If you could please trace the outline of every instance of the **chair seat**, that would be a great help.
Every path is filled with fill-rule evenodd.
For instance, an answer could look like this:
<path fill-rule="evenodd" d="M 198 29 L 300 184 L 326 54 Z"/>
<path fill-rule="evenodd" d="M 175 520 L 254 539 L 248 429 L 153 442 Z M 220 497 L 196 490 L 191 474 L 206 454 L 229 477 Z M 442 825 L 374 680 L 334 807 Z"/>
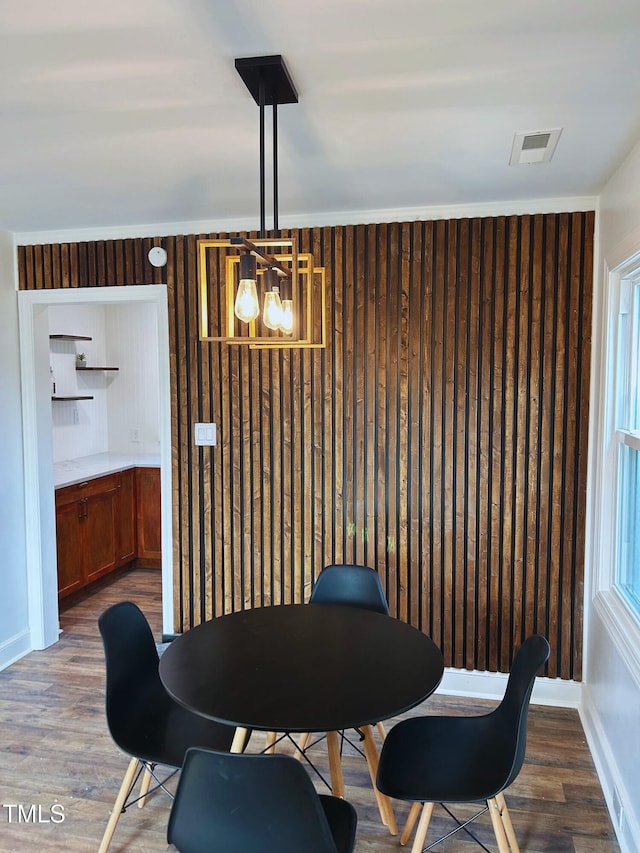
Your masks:
<path fill-rule="evenodd" d="M 128 701 L 114 711 L 110 725 L 118 733 L 117 742 L 124 751 L 144 761 L 176 767 L 181 767 L 187 749 L 195 746 L 222 751 L 230 750 L 235 730 L 231 727 L 216 723 L 195 714 L 180 706 L 167 694 L 159 680 L 155 678 L 131 689 Z M 123 716 L 122 725 L 117 725 L 120 712 Z"/>
<path fill-rule="evenodd" d="M 411 801 L 444 802 L 467 802 L 482 801 L 494 796 L 507 783 L 513 762 L 515 745 L 512 732 L 501 733 L 497 728 L 492 714 L 475 717 L 420 717 L 402 721 L 388 733 L 379 764 L 377 782 L 379 790 L 391 797 Z"/>

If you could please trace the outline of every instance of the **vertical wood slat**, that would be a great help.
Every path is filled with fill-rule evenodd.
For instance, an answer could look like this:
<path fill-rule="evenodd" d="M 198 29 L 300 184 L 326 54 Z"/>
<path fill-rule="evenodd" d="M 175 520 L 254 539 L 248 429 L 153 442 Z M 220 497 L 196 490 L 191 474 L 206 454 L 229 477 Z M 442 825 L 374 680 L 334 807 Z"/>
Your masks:
<path fill-rule="evenodd" d="M 443 419 L 446 411 L 446 401 L 444 383 L 446 358 L 445 353 L 446 296 L 445 287 L 446 234 L 444 222 L 435 222 L 434 227 L 433 243 L 434 263 L 432 269 L 431 311 L 432 315 L 431 360 L 431 393 L 430 398 L 432 430 L 431 444 L 427 449 L 431 454 L 431 475 L 430 490 L 432 498 L 431 508 L 432 518 L 431 541 L 432 593 L 433 605 L 431 635 L 446 655 L 451 651 L 446 644 L 445 610 L 451 609 L 451 601 L 447 594 L 444 575 L 445 570 L 443 561 L 445 537 L 445 486 L 443 478 L 443 456 L 445 439 Z"/>
<path fill-rule="evenodd" d="M 464 668 L 472 669 L 476 660 L 483 660 L 483 645 L 476 646 L 476 638 L 480 638 L 483 613 L 482 596 L 486 581 L 483 572 L 484 565 L 479 555 L 479 540 L 486 538 L 480 532 L 480 502 L 481 498 L 480 463 L 480 450 L 482 444 L 479 438 L 481 425 L 482 403 L 481 368 L 483 355 L 482 344 L 482 296 L 480 276 L 481 264 L 480 244 L 481 238 L 481 222 L 477 219 L 469 222 L 469 239 L 467 263 L 468 289 L 466 359 L 466 383 L 468 399 L 465 427 L 465 454 L 467 462 L 467 475 L 468 487 L 467 500 L 468 510 L 464 538 L 468 563 L 468 583 L 466 589 L 468 605 L 468 615 L 465 624 Z"/>
<path fill-rule="evenodd" d="M 572 555 L 572 588 L 571 615 L 573 619 L 573 632 L 570 642 L 571 677 L 581 681 L 582 673 L 581 643 L 583 634 L 584 571 L 587 485 L 587 448 L 589 413 L 589 386 L 591 355 L 593 251 L 585 251 L 585 244 L 589 245 L 593 238 L 593 214 L 574 220 L 574 227 L 580 227 L 580 234 L 575 236 L 581 247 L 579 280 L 576 284 L 578 293 L 578 325 L 575 358 L 577 376 L 576 387 L 577 417 L 577 437 L 574 454 L 575 497 L 574 516 L 574 547 Z M 567 671 L 563 663 L 562 672 Z"/>
<path fill-rule="evenodd" d="M 407 393 L 410 404 L 408 414 L 407 459 L 406 464 L 410 477 L 408 485 L 407 506 L 408 541 L 407 556 L 407 599 L 408 621 L 413 624 L 420 624 L 422 617 L 422 597 L 421 592 L 423 585 L 422 558 L 423 553 L 422 526 L 424 516 L 421 485 L 424 473 L 423 456 L 421 449 L 421 435 L 423 420 L 423 413 L 421 389 L 423 380 L 422 368 L 423 360 L 423 336 L 421 332 L 423 312 L 422 291 L 422 223 L 413 223 L 409 236 L 409 243 L 407 247 L 408 269 L 408 303 L 412 308 L 411 312 L 407 311 L 408 361 Z"/>
<path fill-rule="evenodd" d="M 177 373 L 177 363 L 180 346 L 180 332 L 175 313 L 177 303 L 176 290 L 175 237 L 166 239 L 165 246 L 167 252 L 166 281 L 168 298 L 169 330 L 169 367 L 171 379 L 170 386 L 171 431 L 172 441 L 171 470 L 172 523 L 173 565 L 181 567 L 180 529 L 180 515 L 178 510 L 181 500 L 178 460 L 180 453 L 177 441 L 179 403 L 177 383 L 174 378 Z M 184 613 L 185 604 L 183 590 L 188 581 L 183 572 L 178 571 L 174 573 L 173 584 L 174 612 L 175 624 L 181 626 L 185 624 Z M 107 281 L 113 275 L 114 261 L 113 245 L 111 245 L 112 252 L 105 246 L 105 273 Z"/>
<path fill-rule="evenodd" d="M 367 564 L 367 544 L 366 537 L 368 498 L 367 469 L 365 461 L 367 454 L 367 440 L 370 428 L 367 422 L 367 397 L 366 384 L 369 371 L 368 344 L 366 279 L 364 274 L 366 227 L 361 225 L 354 228 L 354 247 L 352 269 L 353 308 L 355 316 L 355 338 L 361 341 L 360 358 L 354 351 L 353 364 L 353 377 L 355 400 L 353 444 L 354 448 L 354 465 L 357 477 L 355 498 L 354 561 L 358 564 Z"/>
<path fill-rule="evenodd" d="M 377 229 L 376 240 L 374 244 L 376 295 L 378 306 L 376 317 L 377 342 L 376 351 L 376 371 L 377 377 L 374 400 L 375 410 L 376 457 L 375 466 L 376 490 L 374 504 L 375 528 L 374 551 L 378 571 L 381 576 L 383 586 L 389 600 L 392 592 L 387 570 L 387 557 L 389 545 L 387 535 L 387 508 L 386 491 L 388 458 L 387 437 L 387 338 L 389 327 L 389 317 L 387 291 L 388 278 L 387 259 L 388 226 L 384 224 Z"/>
<path fill-rule="evenodd" d="M 303 354 L 304 371 L 301 407 L 304 435 L 302 441 L 302 450 L 304 461 L 303 491 L 304 497 L 303 515 L 304 535 L 301 600 L 304 602 L 308 601 L 314 581 L 313 567 L 315 562 L 315 531 L 314 508 L 315 477 L 316 476 L 314 430 L 315 409 L 319 403 L 315 390 L 319 365 L 318 352 L 308 351 Z M 312 232 L 306 228 L 302 234 L 303 251 L 310 251 L 312 247 Z"/>
<path fill-rule="evenodd" d="M 443 648 L 447 665 L 504 671 L 521 640 L 534 630 L 547 634 L 554 650 L 547 674 L 567 678 L 580 678 L 593 234 L 593 212 L 313 229 L 300 232 L 301 242 L 327 270 L 327 350 L 257 351 L 197 341 L 195 236 L 17 247 L 20 289 L 167 283 L 169 298 L 173 462 L 172 481 L 176 616 L 181 629 L 231 609 L 307 599 L 318 571 L 328 562 L 364 562 L 378 569 L 394 615 L 420 626 Z M 205 419 L 219 423 L 219 445 L 213 451 L 193 449 L 193 421 Z M 150 246 L 163 244 L 169 253 L 166 271 L 151 268 L 145 257 Z M 219 293 L 211 292 L 211 318 L 220 317 Z"/>
<path fill-rule="evenodd" d="M 398 246 L 395 264 L 398 283 L 395 289 L 396 299 L 395 314 L 396 318 L 397 404 L 395 427 L 397 434 L 397 444 L 395 469 L 396 517 L 396 570 L 395 585 L 397 597 L 396 611 L 400 619 L 405 621 L 409 620 L 407 587 L 408 573 L 409 523 L 407 502 L 411 485 L 411 474 L 408 455 L 408 410 L 410 410 L 408 388 L 409 365 L 408 314 L 409 261 L 407 250 L 409 239 L 409 224 L 404 224 L 398 227 Z"/>

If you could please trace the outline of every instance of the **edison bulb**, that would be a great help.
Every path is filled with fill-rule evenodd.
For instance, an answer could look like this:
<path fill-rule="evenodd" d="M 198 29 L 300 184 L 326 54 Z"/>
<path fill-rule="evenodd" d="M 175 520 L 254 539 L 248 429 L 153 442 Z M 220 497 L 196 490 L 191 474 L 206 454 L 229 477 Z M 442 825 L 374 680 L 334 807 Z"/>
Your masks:
<path fill-rule="evenodd" d="M 281 301 L 282 310 L 280 328 L 281 331 L 286 334 L 291 334 L 293 331 L 294 320 L 293 319 L 293 311 L 292 300 L 288 299 L 285 299 Z"/>
<path fill-rule="evenodd" d="M 234 311 L 239 320 L 248 323 L 256 319 L 259 314 L 259 304 L 255 279 L 241 279 L 239 283 L 234 306 Z"/>
<path fill-rule="evenodd" d="M 272 330 L 279 330 L 282 320 L 282 306 L 278 289 L 276 287 L 274 290 L 268 291 L 265 295 L 263 314 L 263 322 L 266 327 Z"/>

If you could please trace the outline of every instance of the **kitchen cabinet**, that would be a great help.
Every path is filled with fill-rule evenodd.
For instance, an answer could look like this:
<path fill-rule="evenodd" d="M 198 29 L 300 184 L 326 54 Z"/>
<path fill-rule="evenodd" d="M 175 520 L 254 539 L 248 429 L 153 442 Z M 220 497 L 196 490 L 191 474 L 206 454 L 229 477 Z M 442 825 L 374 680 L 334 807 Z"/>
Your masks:
<path fill-rule="evenodd" d="M 117 557 L 118 475 L 112 474 L 56 490 L 55 500 L 56 508 L 58 578 L 58 590 L 60 598 L 78 590 L 87 584 L 114 569 L 118 563 Z"/>
<path fill-rule="evenodd" d="M 136 469 L 132 468 L 69 486 L 57 489 L 55 494 L 57 537 L 58 587 L 59 598 L 63 598 L 112 571 L 135 560 L 138 553 L 136 487 Z"/>
<path fill-rule="evenodd" d="M 161 503 L 160 468 L 136 468 L 137 533 L 138 537 L 138 555 L 137 566 L 143 568 L 161 568 Z"/>

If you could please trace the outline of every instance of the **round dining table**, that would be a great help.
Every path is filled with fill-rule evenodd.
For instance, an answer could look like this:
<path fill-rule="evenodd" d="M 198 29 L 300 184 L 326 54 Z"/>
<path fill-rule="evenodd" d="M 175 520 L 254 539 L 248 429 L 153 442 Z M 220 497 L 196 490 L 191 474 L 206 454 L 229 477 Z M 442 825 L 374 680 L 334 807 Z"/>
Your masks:
<path fill-rule="evenodd" d="M 359 608 L 332 604 L 287 604 L 243 610 L 221 616 L 192 628 L 174 640 L 160 658 L 159 675 L 168 693 L 180 704 L 197 714 L 238 728 L 232 749 L 242 750 L 247 729 L 291 733 L 326 733 L 333 794 L 344 797 L 337 731 L 356 728 L 364 734 L 364 749 L 382 818 L 394 835 L 397 830 L 389 802 L 376 790 L 377 751 L 370 726 L 407 711 L 421 703 L 438 687 L 444 671 L 442 654 L 429 637 L 417 629 L 395 618 Z"/>

